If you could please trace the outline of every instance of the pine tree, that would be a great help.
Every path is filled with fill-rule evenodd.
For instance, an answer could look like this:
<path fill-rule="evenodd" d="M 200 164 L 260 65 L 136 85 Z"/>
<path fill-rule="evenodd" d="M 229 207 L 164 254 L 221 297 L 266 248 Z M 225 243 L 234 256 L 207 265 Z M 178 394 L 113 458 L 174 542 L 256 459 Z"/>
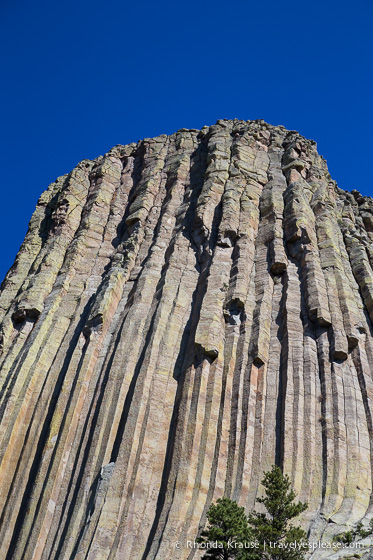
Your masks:
<path fill-rule="evenodd" d="M 279 467 L 273 466 L 271 470 L 265 474 L 262 481 L 265 491 L 265 497 L 258 498 L 257 502 L 265 506 L 267 513 L 259 513 L 255 511 L 249 515 L 248 520 L 252 539 L 256 539 L 259 543 L 259 550 L 248 551 L 244 556 L 245 560 L 299 560 L 303 559 L 308 548 L 306 538 L 306 534 L 300 527 L 291 525 L 290 521 L 308 508 L 307 504 L 302 502 L 294 503 L 296 495 L 291 488 L 291 483 L 287 475 L 283 475 Z"/>
<path fill-rule="evenodd" d="M 294 503 L 296 495 L 291 488 L 291 483 L 287 475 L 283 475 L 280 468 L 273 466 L 271 470 L 264 474 L 262 484 L 265 490 L 265 496 L 257 499 L 257 502 L 263 504 L 268 513 L 252 512 L 247 518 L 243 507 L 239 507 L 237 503 L 227 498 L 218 499 L 216 505 L 212 504 L 207 513 L 208 525 L 197 541 L 207 547 L 215 542 L 219 545 L 215 548 L 207 548 L 203 558 L 214 560 L 302 560 L 308 548 L 305 532 L 298 526 L 293 525 L 289 522 L 308 508 L 307 504 L 302 502 Z"/>
<path fill-rule="evenodd" d="M 217 548 L 206 548 L 206 552 L 203 558 L 222 560 L 226 560 L 237 559 L 242 551 L 241 545 L 249 540 L 249 534 L 248 523 L 244 508 L 239 507 L 237 503 L 227 498 L 222 498 L 217 500 L 217 504 L 212 504 L 207 512 L 208 524 L 207 528 L 201 533 L 201 537 L 197 541 L 203 546 L 211 546 L 217 543 Z"/>

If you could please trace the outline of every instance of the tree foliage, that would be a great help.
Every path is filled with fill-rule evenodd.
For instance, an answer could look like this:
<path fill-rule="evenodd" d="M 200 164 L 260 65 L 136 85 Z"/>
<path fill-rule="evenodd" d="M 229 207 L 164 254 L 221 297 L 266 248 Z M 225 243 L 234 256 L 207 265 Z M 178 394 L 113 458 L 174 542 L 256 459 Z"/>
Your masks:
<path fill-rule="evenodd" d="M 296 495 L 291 488 L 291 482 L 287 475 L 283 475 L 279 467 L 273 466 L 270 472 L 265 473 L 262 483 L 265 490 L 265 497 L 257 498 L 257 502 L 263 504 L 267 513 L 252 512 L 248 518 L 248 523 L 254 536 L 259 543 L 260 547 L 258 554 L 247 555 L 247 560 L 295 560 L 301 560 L 304 556 L 307 549 L 306 533 L 298 526 L 294 526 L 290 521 L 307 509 L 308 505 L 302 502 L 294 503 Z"/>
<path fill-rule="evenodd" d="M 373 533 L 373 517 L 370 521 L 368 528 L 364 528 L 363 523 L 359 522 L 354 530 L 347 531 L 339 534 L 335 535 L 333 539 L 335 542 L 339 542 L 345 544 L 350 544 L 356 540 L 362 539 L 372 535 Z"/>
<path fill-rule="evenodd" d="M 222 498 L 217 500 L 216 505 L 212 504 L 207 512 L 208 524 L 207 528 L 201 533 L 201 537 L 198 540 L 201 545 L 207 545 L 217 543 L 222 546 L 208 548 L 203 558 L 222 560 L 229 560 L 237 557 L 239 550 L 239 545 L 245 542 L 249 539 L 249 531 L 247 519 L 244 508 L 239 507 L 237 503 L 227 498 Z"/>
<path fill-rule="evenodd" d="M 302 560 L 308 548 L 306 538 L 306 534 L 299 526 L 295 526 L 290 522 L 307 508 L 307 504 L 301 502 L 295 503 L 295 493 L 291 488 L 291 483 L 288 476 L 283 474 L 278 466 L 273 466 L 271 470 L 264 474 L 262 484 L 266 495 L 256 500 L 266 508 L 266 513 L 253 511 L 247 518 L 243 507 L 239 507 L 237 503 L 227 498 L 219 499 L 216 504 L 212 504 L 207 512 L 208 524 L 207 528 L 203 531 L 199 542 L 207 548 L 204 557 L 213 560 Z"/>

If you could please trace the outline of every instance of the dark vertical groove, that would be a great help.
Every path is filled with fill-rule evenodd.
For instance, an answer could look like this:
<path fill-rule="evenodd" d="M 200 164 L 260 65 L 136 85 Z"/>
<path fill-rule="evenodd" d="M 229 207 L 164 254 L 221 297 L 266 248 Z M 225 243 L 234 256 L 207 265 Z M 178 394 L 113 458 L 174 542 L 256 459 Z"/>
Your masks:
<path fill-rule="evenodd" d="M 177 439 L 180 405 L 183 399 L 183 391 L 185 380 L 185 373 L 196 358 L 193 351 L 195 327 L 198 322 L 199 315 L 206 289 L 206 279 L 209 267 L 205 265 L 207 254 L 205 253 L 200 260 L 198 247 L 192 233 L 193 229 L 197 202 L 202 189 L 206 167 L 206 146 L 203 141 L 191 157 L 192 162 L 190 173 L 190 188 L 185 196 L 185 200 L 191 194 L 190 202 L 183 221 L 185 225 L 182 229 L 184 235 L 189 241 L 194 250 L 196 257 L 196 267 L 200 273 L 197 285 L 193 293 L 191 311 L 182 338 L 178 356 L 175 364 L 174 377 L 178 383 L 168 439 L 160 489 L 157 502 L 155 516 L 142 559 L 145 560 L 148 556 L 154 539 L 159 529 L 160 524 L 170 486 L 174 488 L 175 480 L 170 481 L 171 473 L 176 471 L 175 458 L 175 450 L 180 444 Z M 164 521 L 158 541 L 158 548 L 161 541 L 166 521 Z M 218 223 L 215 227 L 217 237 Z M 168 515 L 167 511 L 166 520 Z"/>
<path fill-rule="evenodd" d="M 34 459 L 30 470 L 27 483 L 16 522 L 8 552 L 5 560 L 11 560 L 21 531 L 24 519 L 27 514 L 28 504 L 32 494 L 32 489 L 35 483 L 41 460 L 43 451 L 46 445 L 51 423 L 69 364 L 91 307 L 93 298 L 91 298 L 86 305 L 79 322 L 75 330 L 69 345 L 68 350 L 56 382 L 45 420 L 41 430 Z M 34 520 L 29 534 L 29 538 L 40 507 L 41 497 L 40 497 L 35 511 Z M 78 379 L 78 375 L 75 375 L 74 382 L 69 398 L 69 403 L 74 393 L 74 388 Z M 78 369 L 82 363 L 88 343 L 86 342 L 82 352 Z M 53 460 L 52 458 L 44 483 L 45 487 Z M 65 417 L 62 421 L 62 427 L 65 422 Z M 58 448 L 56 444 L 55 450 Z"/>
<path fill-rule="evenodd" d="M 279 377 L 279 389 L 276 416 L 277 423 L 276 424 L 276 465 L 280 466 L 283 470 L 284 458 L 285 432 L 285 411 L 287 382 L 287 362 L 289 349 L 288 344 L 287 317 L 286 305 L 288 297 L 288 274 L 286 271 L 284 274 L 284 325 L 285 331 L 282 340 L 283 342 L 281 350 L 280 368 Z"/>
<path fill-rule="evenodd" d="M 87 461 L 91 450 L 91 445 L 101 409 L 106 387 L 109 377 L 112 365 L 120 340 L 124 324 L 123 320 L 114 341 L 111 355 L 106 367 L 99 389 L 97 401 L 92 398 L 82 432 L 82 440 L 83 440 L 89 424 L 90 418 L 92 417 L 89 434 L 87 441 L 87 445 L 85 446 L 80 468 L 77 478 L 63 530 L 59 535 L 57 530 L 50 551 L 59 543 L 56 552 L 56 559 L 60 556 L 67 534 L 69 526 L 69 521 L 72 517 L 73 513 L 81 486 Z M 90 489 L 90 499 L 88 503 L 86 513 L 88 515 L 99 479 L 98 473 Z M 74 461 L 73 473 L 75 472 L 81 455 L 77 454 Z M 68 496 L 72 489 L 73 478 L 70 478 L 66 494 Z M 83 526 L 77 538 L 76 547 L 78 546 L 85 527 Z M 62 507 L 61 518 L 62 520 L 68 504 L 65 502 Z"/>
<path fill-rule="evenodd" d="M 319 346 L 319 338 L 322 333 L 326 330 L 319 327 L 317 334 L 317 350 L 319 366 L 319 376 L 321 391 L 321 418 L 319 419 L 321 426 L 322 434 L 321 432 L 322 440 L 322 499 L 321 508 L 324 506 L 326 491 L 327 476 L 329 464 L 327 456 L 327 441 L 326 418 L 326 388 L 325 371 L 323 361 L 321 358 L 321 354 Z"/>
<path fill-rule="evenodd" d="M 278 395 L 276 407 L 275 444 L 275 464 L 281 468 L 282 464 L 283 442 L 282 444 L 284 429 L 284 406 L 286 390 L 286 378 L 284 388 L 284 380 L 285 374 L 283 361 L 280 356 L 278 379 Z M 286 284 L 285 279 L 287 277 L 285 272 L 281 279 L 282 287 L 282 292 L 277 321 L 280 344 L 282 349 L 284 342 L 284 320 L 286 305 Z"/>

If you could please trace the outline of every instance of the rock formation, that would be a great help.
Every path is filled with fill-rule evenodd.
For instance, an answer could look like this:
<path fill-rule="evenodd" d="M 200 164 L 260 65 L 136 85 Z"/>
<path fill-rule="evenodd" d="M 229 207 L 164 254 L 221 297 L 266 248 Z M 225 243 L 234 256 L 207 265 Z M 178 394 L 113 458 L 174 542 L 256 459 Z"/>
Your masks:
<path fill-rule="evenodd" d="M 330 541 L 333 535 L 373 516 L 372 496 L 373 332 L 373 199 L 338 189 L 314 143 L 296 133 L 258 121 L 222 120 L 201 130 L 185 130 L 113 149 L 94 161 L 83 160 L 70 174 L 60 177 L 42 194 L 16 261 L 3 282 L 0 297 L 1 343 L 0 370 L 0 557 L 5 560 L 170 560 L 200 558 L 202 553 L 186 546 L 204 526 L 209 503 L 226 494 L 250 510 L 254 505 L 263 472 L 276 462 L 289 474 L 299 499 L 310 503 L 301 521 L 313 540 Z M 311 558 L 334 558 L 330 552 L 317 549 Z"/>

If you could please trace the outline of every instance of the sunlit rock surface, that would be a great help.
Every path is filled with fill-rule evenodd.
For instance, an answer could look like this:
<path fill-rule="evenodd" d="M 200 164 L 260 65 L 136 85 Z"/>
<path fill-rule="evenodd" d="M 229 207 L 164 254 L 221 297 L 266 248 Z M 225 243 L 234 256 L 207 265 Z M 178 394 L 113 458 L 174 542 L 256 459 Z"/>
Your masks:
<path fill-rule="evenodd" d="M 250 510 L 254 506 L 263 473 L 277 462 L 291 478 L 299 499 L 310 504 L 301 521 L 313 540 L 329 542 L 334 535 L 372 517 L 373 307 L 373 199 L 338 189 L 314 143 L 293 132 L 258 121 L 222 121 L 200 130 L 187 130 L 115 148 L 95 161 L 82 161 L 70 174 L 59 178 L 42 194 L 16 261 L 3 283 L 0 298 L 1 335 L 0 378 L 0 558 L 7 560 L 169 560 L 198 558 L 202 555 L 186 547 L 205 523 L 208 505 L 225 494 Z M 317 550 L 311 558 L 332 558 L 330 551 Z"/>

